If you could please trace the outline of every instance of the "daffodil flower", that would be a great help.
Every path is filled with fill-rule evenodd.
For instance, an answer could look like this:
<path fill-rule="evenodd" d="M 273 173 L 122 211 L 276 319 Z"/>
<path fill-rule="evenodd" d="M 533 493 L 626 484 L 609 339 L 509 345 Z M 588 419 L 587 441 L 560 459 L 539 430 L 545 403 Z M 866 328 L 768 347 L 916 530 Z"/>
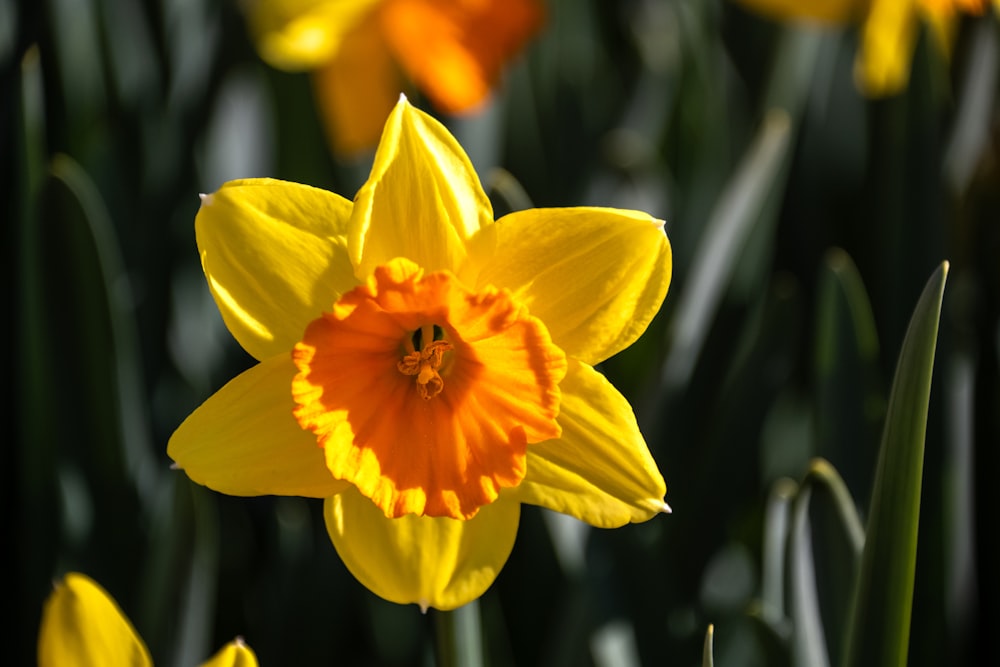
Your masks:
<path fill-rule="evenodd" d="M 513 213 L 497 220 L 468 158 L 446 128 L 402 98 L 388 119 L 370 176 L 353 201 L 304 185 L 272 180 L 235 180 L 203 199 L 195 226 L 204 271 L 225 323 L 244 349 L 259 361 L 212 396 L 177 429 L 167 446 L 170 457 L 196 482 L 231 495 L 275 494 L 325 498 L 325 518 L 333 544 L 352 573 L 370 590 L 391 601 L 449 610 L 480 596 L 493 581 L 512 549 L 522 503 L 537 504 L 601 527 L 615 527 L 666 512 L 665 485 L 625 399 L 593 366 L 635 342 L 659 309 L 671 277 L 671 253 L 662 222 L 643 213 L 603 208 L 534 209 Z"/>
<path fill-rule="evenodd" d="M 893 95 L 904 89 L 908 82 L 919 22 L 925 20 L 930 27 L 936 43 L 945 55 L 950 55 L 957 19 L 960 12 L 981 16 L 987 9 L 990 0 L 736 0 L 741 4 L 760 13 L 784 20 L 802 19 L 834 24 L 861 24 L 859 51 L 855 61 L 855 82 L 862 92 L 873 97 Z M 995 6 L 1000 9 L 1000 0 L 993 0 Z"/>
<path fill-rule="evenodd" d="M 467 113 L 482 105 L 499 79 L 504 66 L 542 25 L 543 11 L 540 0 L 252 0 L 248 5 L 249 24 L 260 56 L 272 66 L 286 71 L 312 71 L 317 101 L 336 153 L 349 154 L 374 146 L 400 89 L 411 82 L 443 113 Z"/>
<path fill-rule="evenodd" d="M 56 585 L 44 606 L 38 644 L 38 667 L 147 667 L 153 664 L 146 645 L 111 596 L 97 583 L 85 575 L 72 572 Z M 258 664 L 254 652 L 239 638 L 225 646 L 207 662 L 202 667 L 254 667 Z"/>

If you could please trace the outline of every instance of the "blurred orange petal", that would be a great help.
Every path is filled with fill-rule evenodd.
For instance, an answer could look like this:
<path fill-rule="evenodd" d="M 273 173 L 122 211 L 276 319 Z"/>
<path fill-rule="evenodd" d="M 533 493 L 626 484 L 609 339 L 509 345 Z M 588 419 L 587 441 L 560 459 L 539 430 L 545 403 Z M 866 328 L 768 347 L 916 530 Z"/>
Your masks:
<path fill-rule="evenodd" d="M 327 135 L 335 152 L 344 155 L 356 154 L 375 145 L 380 137 L 386 119 L 398 100 L 403 85 L 402 78 L 380 31 L 377 14 L 370 14 L 355 27 L 344 39 L 336 57 L 313 72 L 314 90 Z"/>
<path fill-rule="evenodd" d="M 483 102 L 498 79 L 503 66 L 539 28 L 545 15 L 539 0 L 455 0 L 448 2 L 437 0 L 387 0 L 380 10 L 384 34 L 405 71 L 441 111 L 452 113 L 467 111 Z"/>

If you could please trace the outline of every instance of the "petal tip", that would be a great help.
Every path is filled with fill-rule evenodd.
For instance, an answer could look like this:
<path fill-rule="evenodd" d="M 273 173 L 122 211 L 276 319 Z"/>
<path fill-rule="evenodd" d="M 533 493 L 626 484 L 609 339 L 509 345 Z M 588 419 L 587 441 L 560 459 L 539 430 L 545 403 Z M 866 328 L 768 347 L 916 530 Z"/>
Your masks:
<path fill-rule="evenodd" d="M 665 228 L 665 220 L 655 218 L 651 221 L 654 227 L 661 230 Z"/>
<path fill-rule="evenodd" d="M 417 602 L 422 614 L 426 615 L 430 605 L 427 600 L 421 600 Z"/>
<path fill-rule="evenodd" d="M 650 499 L 650 503 L 657 512 L 667 514 L 672 514 L 672 508 L 664 500 L 658 499 Z"/>
<path fill-rule="evenodd" d="M 172 470 L 183 470 L 183 468 L 176 462 L 171 462 L 169 469 Z"/>
<path fill-rule="evenodd" d="M 201 202 L 201 206 L 208 206 L 212 204 L 213 198 L 213 194 L 199 193 L 199 197 Z"/>

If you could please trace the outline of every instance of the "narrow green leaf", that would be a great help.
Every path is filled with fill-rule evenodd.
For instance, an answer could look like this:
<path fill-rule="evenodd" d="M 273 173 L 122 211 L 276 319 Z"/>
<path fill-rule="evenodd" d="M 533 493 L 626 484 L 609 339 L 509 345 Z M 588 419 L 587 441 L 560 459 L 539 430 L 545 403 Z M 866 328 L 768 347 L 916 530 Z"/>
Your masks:
<path fill-rule="evenodd" d="M 140 491 L 151 504 L 155 470 L 161 467 L 153 458 L 149 441 L 150 429 L 145 405 L 137 329 L 131 305 L 130 286 L 113 224 L 100 193 L 91 178 L 79 164 L 66 155 L 57 155 L 52 161 L 50 178 L 46 184 L 45 205 L 42 210 L 42 228 L 49 237 L 43 258 L 50 283 L 44 297 L 48 303 L 58 304 L 68 284 L 73 284 L 76 297 L 73 312 L 58 307 L 55 318 L 72 318 L 72 328 L 80 334 L 77 340 L 66 340 L 67 352 L 85 361 L 80 365 L 81 383 L 97 393 L 88 398 L 95 401 L 94 415 L 105 422 L 96 427 L 107 436 L 98 446 L 114 444 L 122 450 L 106 454 L 112 459 L 123 456 L 127 471 Z M 58 331 L 59 319 L 51 323 Z"/>
<path fill-rule="evenodd" d="M 765 508 L 763 532 L 762 576 L 761 591 L 761 617 L 769 624 L 778 627 L 786 620 L 784 578 L 785 574 L 785 557 L 788 538 L 790 506 L 798 490 L 797 484 L 790 479 L 780 478 L 773 484 Z"/>
<path fill-rule="evenodd" d="M 854 582 L 864 543 L 864 532 L 855 504 L 843 480 L 835 468 L 823 459 L 815 459 L 811 464 L 794 503 L 790 538 L 789 561 L 791 612 L 793 628 L 792 646 L 796 664 L 819 666 L 833 664 L 840 655 L 827 647 L 837 649 L 844 632 L 844 620 L 848 612 L 849 600 L 841 593 Z M 831 505 L 834 519 L 828 521 Z M 831 567 L 830 560 L 834 560 L 837 567 Z"/>
<path fill-rule="evenodd" d="M 904 667 L 907 657 L 916 554 L 926 424 L 938 328 L 948 263 L 944 262 L 932 276 L 918 302 L 904 340 L 891 392 L 877 469 L 863 555 L 845 655 L 845 666 L 876 665 L 883 667 Z"/>
<path fill-rule="evenodd" d="M 813 485 L 802 485 L 793 507 L 790 540 L 789 566 L 791 611 L 793 625 L 792 648 L 793 664 L 813 667 L 828 667 L 830 661 L 817 592 L 811 532 L 809 521 L 809 508 Z"/>
<path fill-rule="evenodd" d="M 867 505 L 878 449 L 879 431 L 885 412 L 885 398 L 879 387 L 878 367 L 879 347 L 874 317 L 866 289 L 852 259 L 842 250 L 834 247 L 827 254 L 818 280 L 814 352 L 817 449 L 816 455 L 829 460 L 842 476 L 855 496 Z"/>
<path fill-rule="evenodd" d="M 854 501 L 844 481 L 836 469 L 828 461 L 821 459 L 816 459 L 811 464 L 803 485 L 816 486 L 826 491 L 832 497 L 834 508 L 848 545 L 855 556 L 861 557 L 865 538 L 864 529 Z"/>
<path fill-rule="evenodd" d="M 706 630 L 704 641 L 703 652 L 702 667 L 714 667 L 714 652 L 713 648 L 714 638 L 714 626 L 710 623 Z"/>
<path fill-rule="evenodd" d="M 15 561 L 14 598 L 20 600 L 39 600 L 15 616 L 14 624 L 8 632 L 11 637 L 33 637 L 37 631 L 37 621 L 41 613 L 41 603 L 37 593 L 51 582 L 55 561 L 63 538 L 52 527 L 59 511 L 56 470 L 52 464 L 56 457 L 56 420 L 51 419 L 52 363 L 42 298 L 43 280 L 40 257 L 43 238 L 37 222 L 38 193 L 44 175 L 45 119 L 42 61 L 37 47 L 32 47 L 23 56 L 17 81 L 17 99 L 10 100 L 11 120 L 7 130 L 15 140 L 10 161 L 13 166 L 12 179 L 2 191 L 12 198 L 9 210 L 14 217 L 5 228 L 9 262 L 14 260 L 13 283 L 8 289 L 13 296 L 13 311 L 6 321 L 14 337 L 14 351 L 8 353 L 14 370 L 7 383 L 14 388 L 18 423 L 13 426 L 18 439 L 7 447 L 11 469 L 4 484 L 16 508 L 7 539 Z M 34 646 L 14 645 L 7 659 L 13 664 L 27 664 L 34 660 Z M 11 3 L 6 11 L 16 11 L 17 3 Z M 12 20 L 11 31 L 18 22 Z"/>
<path fill-rule="evenodd" d="M 812 548 L 812 568 L 815 575 L 815 594 L 827 644 L 830 664 L 839 664 L 848 627 L 854 583 L 857 579 L 864 542 L 864 528 L 854 500 L 838 471 L 825 459 L 813 459 L 802 486 L 813 491 L 809 511 L 809 519 Z"/>
<path fill-rule="evenodd" d="M 677 328 L 673 331 L 670 351 L 662 370 L 663 385 L 669 391 L 686 387 L 706 337 L 724 290 L 730 279 L 740 252 L 769 195 L 781 187 L 779 173 L 789 152 L 792 124 L 787 112 L 773 109 L 766 116 L 753 145 L 749 148 L 736 172 L 719 199 L 695 252 L 686 286 L 679 296 L 673 320 Z"/>

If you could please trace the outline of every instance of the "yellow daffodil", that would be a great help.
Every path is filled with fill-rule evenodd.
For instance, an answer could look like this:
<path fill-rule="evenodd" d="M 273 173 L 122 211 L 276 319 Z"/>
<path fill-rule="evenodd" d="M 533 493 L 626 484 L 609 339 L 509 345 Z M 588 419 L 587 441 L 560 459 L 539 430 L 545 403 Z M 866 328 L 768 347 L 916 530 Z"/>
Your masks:
<path fill-rule="evenodd" d="M 145 644 L 111 596 L 98 584 L 81 573 L 69 573 L 55 588 L 44 606 L 38 645 L 38 667 L 145 667 L 153 664 Z M 239 639 L 226 645 L 202 667 L 256 667 L 257 661 L 253 651 Z"/>
<path fill-rule="evenodd" d="M 539 28 L 544 17 L 540 0 L 253 0 L 249 5 L 249 23 L 260 55 L 268 64 L 287 71 L 312 71 L 317 100 L 335 151 L 348 154 L 373 146 L 404 82 L 413 82 L 442 113 L 465 113 L 483 104 L 499 78 L 503 67 Z"/>
<path fill-rule="evenodd" d="M 259 363 L 231 381 L 184 421 L 171 438 L 167 453 L 194 481 L 231 495 L 279 494 L 324 498 L 328 532 L 343 561 L 364 585 L 387 600 L 449 610 L 480 596 L 492 582 L 512 549 L 522 503 L 537 504 L 605 528 L 643 520 L 667 510 L 664 484 L 625 398 L 592 366 L 627 347 L 643 332 L 661 304 L 670 281 L 671 253 L 661 222 L 639 212 L 597 208 L 536 209 L 513 213 L 494 222 L 492 209 L 467 156 L 443 126 L 402 99 L 389 115 L 369 179 L 352 201 L 305 185 L 269 180 L 238 180 L 205 197 L 196 219 L 196 236 L 207 281 L 231 333 Z"/>
<path fill-rule="evenodd" d="M 860 23 L 861 27 L 859 51 L 855 61 L 855 80 L 861 92 L 874 97 L 893 95 L 905 88 L 909 79 L 911 62 L 920 19 L 926 21 L 930 27 L 936 43 L 947 56 L 950 52 L 959 12 L 980 15 L 986 11 L 989 0 L 736 0 L 741 4 L 760 13 L 784 20 L 796 19 L 838 24 Z M 994 4 L 1000 9 L 1000 0 L 993 0 Z"/>

